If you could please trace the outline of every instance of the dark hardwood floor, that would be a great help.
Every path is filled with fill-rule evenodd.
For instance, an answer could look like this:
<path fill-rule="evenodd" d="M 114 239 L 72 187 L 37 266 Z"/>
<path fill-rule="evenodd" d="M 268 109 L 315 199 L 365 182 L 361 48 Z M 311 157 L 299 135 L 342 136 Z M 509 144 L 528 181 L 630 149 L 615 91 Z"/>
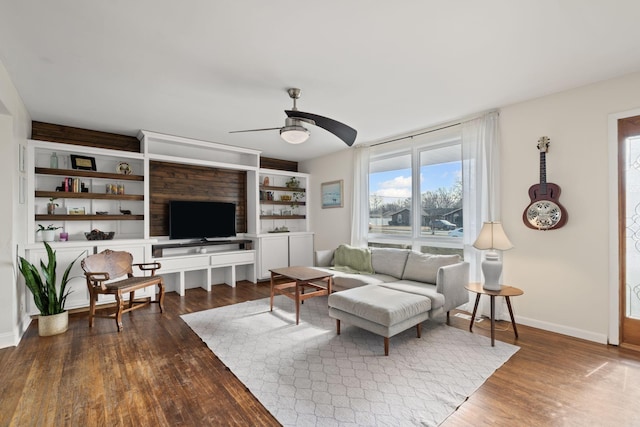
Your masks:
<path fill-rule="evenodd" d="M 156 305 L 123 316 L 124 331 L 117 334 L 114 320 L 97 318 L 94 329 L 88 329 L 87 313 L 71 314 L 69 331 L 61 336 L 38 338 L 36 321 L 32 323 L 18 347 L 0 350 L 0 426 L 109 426 L 124 425 L 201 426 L 212 425 L 271 426 L 279 424 L 178 316 L 182 314 L 268 296 L 268 284 L 254 285 L 244 281 L 234 288 L 223 285 L 214 286 L 210 294 L 201 289 L 188 290 L 184 298 L 169 292 L 165 299 L 165 313 L 161 315 Z M 463 404 L 443 425 L 448 426 L 640 426 L 640 413 L 636 406 L 640 400 L 640 353 L 593 343 L 519 325 L 520 340 L 516 341 L 508 324 L 500 321 L 496 339 L 519 345 L 521 349 Z M 462 329 L 468 329 L 468 321 L 452 316 L 451 324 Z M 487 321 L 474 326 L 474 333 L 489 335 Z"/>

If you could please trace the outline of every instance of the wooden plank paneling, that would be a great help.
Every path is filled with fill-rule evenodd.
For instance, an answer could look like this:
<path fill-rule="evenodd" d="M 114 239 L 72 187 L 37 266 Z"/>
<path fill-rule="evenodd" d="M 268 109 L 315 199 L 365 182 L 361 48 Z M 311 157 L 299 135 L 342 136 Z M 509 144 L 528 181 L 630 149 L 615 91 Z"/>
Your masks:
<path fill-rule="evenodd" d="M 246 189 L 247 183 L 246 172 L 163 162 L 151 161 L 149 170 L 150 202 L 150 236 L 167 236 L 169 232 L 169 220 L 168 203 L 172 200 L 185 200 L 230 202 L 236 204 L 236 229 L 239 234 L 247 231 L 246 208 Z"/>
<path fill-rule="evenodd" d="M 293 172 L 298 172 L 298 163 L 294 161 L 290 161 L 271 158 L 261 157 L 260 160 L 260 166 L 261 168 L 281 170 Z"/>
<path fill-rule="evenodd" d="M 134 136 L 129 136 L 111 133 L 84 129 L 68 126 L 32 121 L 32 134 L 31 139 L 85 146 L 135 152 L 140 152 L 140 141 Z"/>

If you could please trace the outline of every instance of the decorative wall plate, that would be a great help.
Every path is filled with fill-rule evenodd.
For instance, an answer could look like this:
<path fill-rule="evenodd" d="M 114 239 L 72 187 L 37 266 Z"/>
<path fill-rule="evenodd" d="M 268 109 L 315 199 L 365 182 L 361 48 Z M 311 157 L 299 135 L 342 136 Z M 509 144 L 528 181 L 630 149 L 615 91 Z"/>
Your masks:
<path fill-rule="evenodd" d="M 116 169 L 117 173 L 121 174 L 128 175 L 132 173 L 132 170 L 129 164 L 125 162 L 120 162 L 117 167 Z"/>

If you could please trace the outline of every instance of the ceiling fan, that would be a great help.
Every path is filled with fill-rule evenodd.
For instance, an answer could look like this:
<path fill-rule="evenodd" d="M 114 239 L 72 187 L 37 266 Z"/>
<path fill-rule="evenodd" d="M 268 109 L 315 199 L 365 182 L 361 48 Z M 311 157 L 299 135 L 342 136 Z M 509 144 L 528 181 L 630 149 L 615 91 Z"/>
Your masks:
<path fill-rule="evenodd" d="M 352 146 L 356 138 L 357 131 L 349 126 L 335 120 L 315 114 L 300 111 L 297 109 L 296 100 L 300 98 L 301 90 L 298 88 L 291 88 L 286 91 L 293 100 L 293 109 L 284 111 L 288 116 L 285 120 L 285 127 L 280 127 L 233 131 L 229 133 L 251 132 L 273 130 L 279 130 L 282 138 L 287 142 L 294 144 L 304 143 L 309 138 L 310 133 L 303 125 L 303 123 L 308 123 L 322 128 L 332 133 L 345 142 L 348 146 Z"/>

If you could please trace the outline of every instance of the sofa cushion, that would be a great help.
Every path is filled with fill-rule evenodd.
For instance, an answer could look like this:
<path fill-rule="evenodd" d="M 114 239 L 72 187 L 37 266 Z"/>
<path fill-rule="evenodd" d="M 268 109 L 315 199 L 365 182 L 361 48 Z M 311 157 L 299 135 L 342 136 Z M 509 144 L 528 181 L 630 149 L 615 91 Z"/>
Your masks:
<path fill-rule="evenodd" d="M 371 262 L 371 252 L 369 248 L 361 248 L 343 244 L 336 249 L 334 256 L 334 265 L 336 269 L 340 271 L 355 272 L 370 274 L 374 272 Z"/>
<path fill-rule="evenodd" d="M 408 256 L 410 251 L 406 249 L 386 248 L 371 248 L 372 267 L 376 273 L 392 276 L 399 279 L 402 278 Z"/>
<path fill-rule="evenodd" d="M 438 269 L 443 266 L 449 265 L 461 262 L 461 258 L 457 255 L 440 255 L 424 254 L 413 251 L 411 251 L 408 256 L 402 279 L 419 281 L 434 284 L 436 283 Z"/>
<path fill-rule="evenodd" d="M 315 259 L 314 266 L 324 267 L 328 267 L 333 266 L 334 262 L 333 261 L 335 249 L 331 249 L 329 250 L 319 250 L 315 251 Z"/>
<path fill-rule="evenodd" d="M 333 268 L 329 268 L 313 267 L 316 269 L 333 274 L 333 287 L 334 291 L 339 291 L 352 288 L 374 284 L 377 284 L 394 281 L 398 279 L 391 276 L 379 274 L 363 274 L 342 272 Z"/>
<path fill-rule="evenodd" d="M 431 309 L 431 302 L 430 298 L 411 293 L 399 292 L 375 285 L 371 285 L 331 294 L 328 299 L 328 306 L 384 326 L 389 327 L 420 314 L 427 312 Z"/>
<path fill-rule="evenodd" d="M 445 298 L 443 294 L 437 292 L 436 285 L 408 280 L 400 280 L 400 281 L 378 284 L 381 286 L 390 289 L 407 293 L 411 293 L 427 297 L 431 299 L 431 308 L 435 310 L 441 307 L 445 304 Z"/>

